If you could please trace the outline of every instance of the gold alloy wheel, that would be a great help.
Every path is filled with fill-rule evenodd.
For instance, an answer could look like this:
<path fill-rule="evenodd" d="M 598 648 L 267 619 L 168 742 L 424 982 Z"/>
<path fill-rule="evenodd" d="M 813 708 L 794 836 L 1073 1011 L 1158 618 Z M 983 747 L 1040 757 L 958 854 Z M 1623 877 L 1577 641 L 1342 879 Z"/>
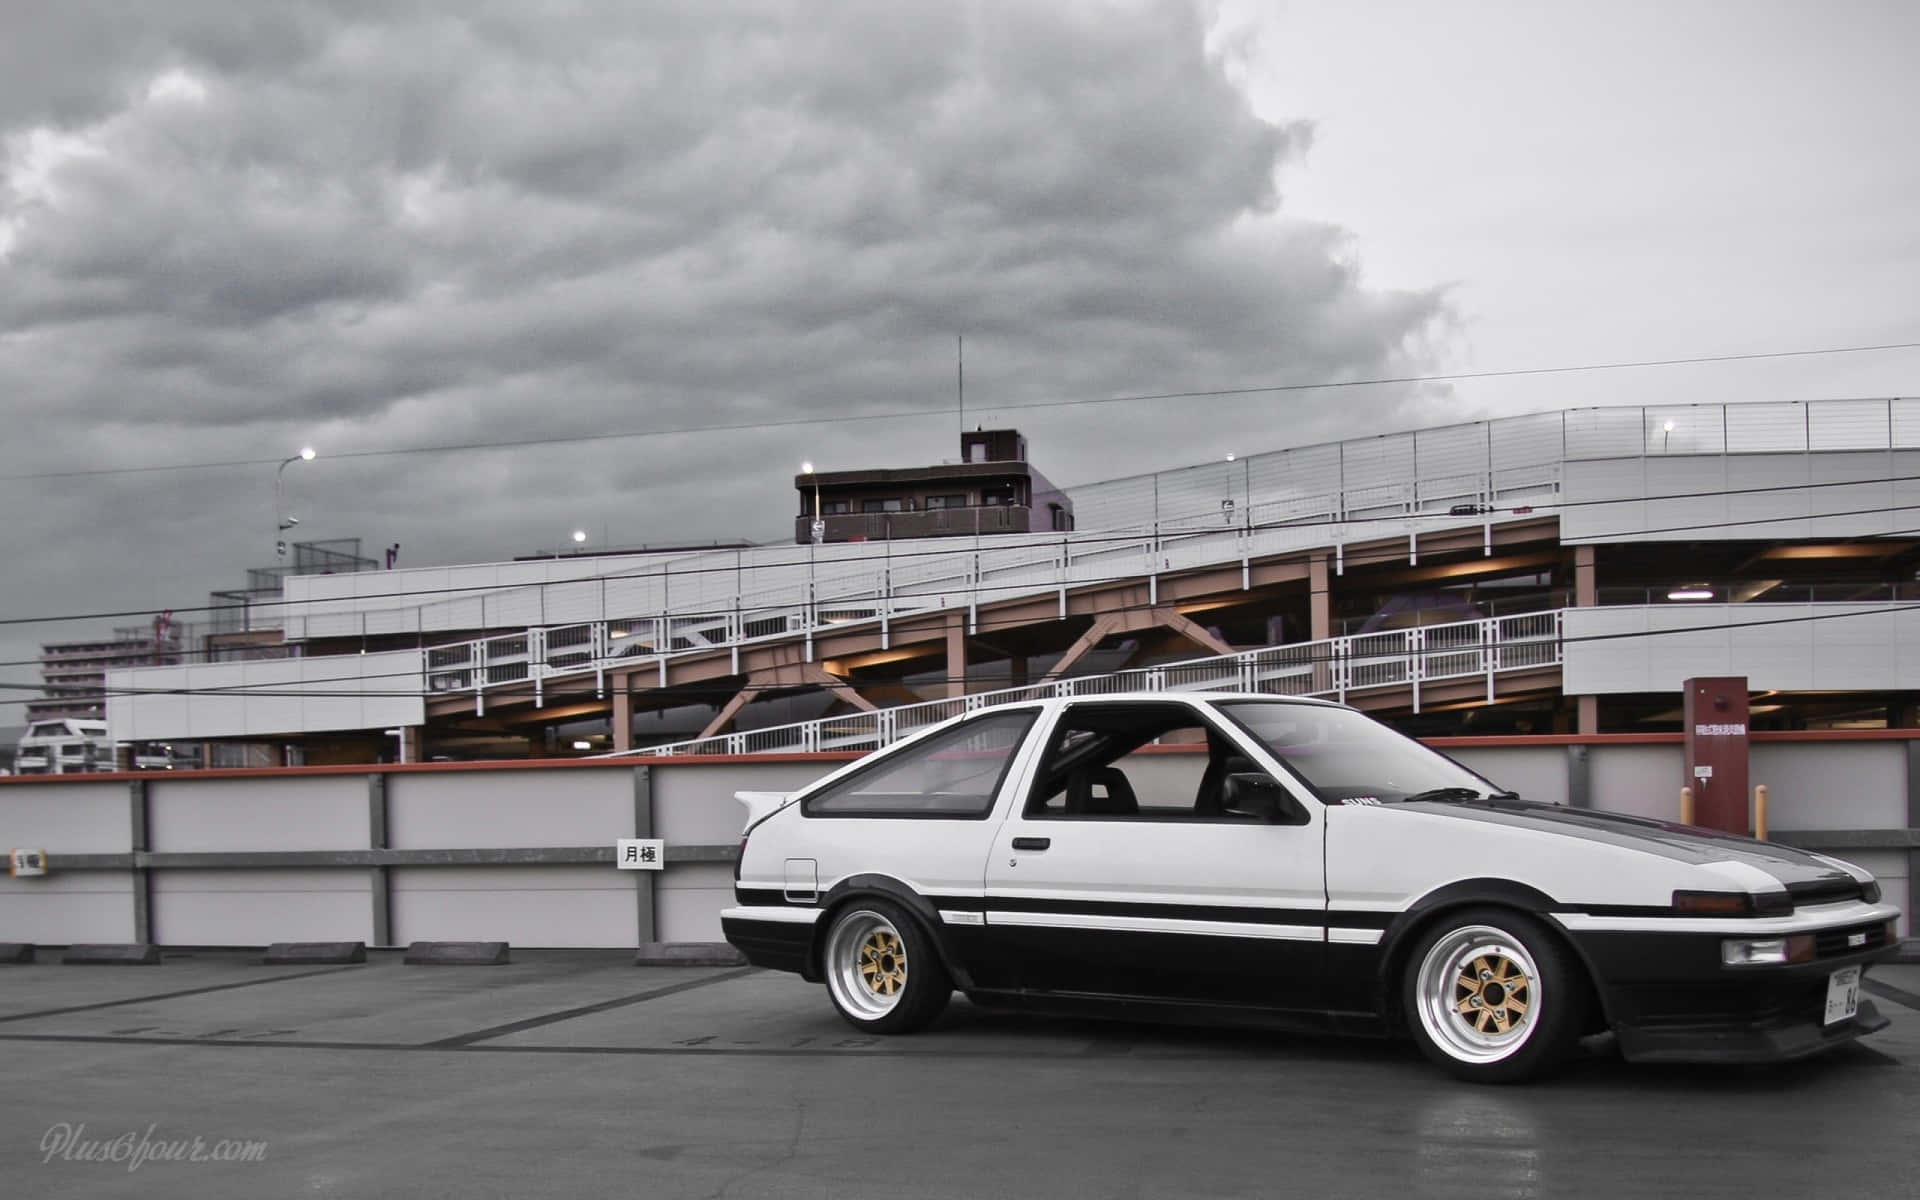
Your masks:
<path fill-rule="evenodd" d="M 907 955 L 903 944 L 890 928 L 878 928 L 873 930 L 861 945 L 859 953 L 859 971 L 865 985 L 877 995 L 889 997 L 896 995 L 905 985 L 907 974 Z"/>
<path fill-rule="evenodd" d="M 899 928 L 882 912 L 855 906 L 837 916 L 828 934 L 823 959 L 826 981 L 837 1007 L 857 1025 L 882 1020 L 901 1003 L 909 985 L 907 943 Z"/>
<path fill-rule="evenodd" d="M 1435 939 L 1418 966 L 1414 980 L 1413 1007 L 1421 1029 L 1434 1046 L 1459 1063 L 1485 1065 L 1501 1061 L 1520 1051 L 1539 1026 L 1543 1004 L 1550 1002 L 1532 954 L 1519 937 L 1494 925 L 1472 924 L 1449 930 Z"/>
<path fill-rule="evenodd" d="M 1481 1034 L 1506 1034 L 1524 1020 L 1530 1008 L 1532 983 L 1527 973 L 1508 956 L 1496 952 L 1480 955 L 1462 966 L 1455 981 L 1455 1011 Z"/>

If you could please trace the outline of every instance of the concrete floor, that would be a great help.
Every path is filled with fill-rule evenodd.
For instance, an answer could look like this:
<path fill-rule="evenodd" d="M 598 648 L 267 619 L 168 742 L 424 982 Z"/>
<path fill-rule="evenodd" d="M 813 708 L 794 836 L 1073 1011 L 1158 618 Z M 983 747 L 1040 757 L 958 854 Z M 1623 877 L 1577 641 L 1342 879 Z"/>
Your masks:
<path fill-rule="evenodd" d="M 508 967 L 411 968 L 384 954 L 362 967 L 269 968 L 235 955 L 170 956 L 160 968 L 0 968 L 0 1173 L 9 1195 L 198 1197 L 335 1196 L 955 1197 L 1459 1196 L 1920 1197 L 1920 967 L 1881 967 L 1869 978 L 1894 1026 L 1861 1044 L 1809 1062 L 1771 1069 L 1644 1068 L 1595 1057 L 1533 1088 L 1481 1088 L 1451 1082 L 1401 1045 L 983 1015 L 959 1001 L 934 1031 L 904 1039 L 864 1039 L 837 1020 L 822 989 L 770 972 L 630 967 L 621 955 L 519 952 Z M 264 1141 L 264 1162 L 85 1162 L 78 1148 L 126 1135 L 154 1143 L 196 1138 Z M 56 1143 L 77 1126 L 70 1158 Z"/>

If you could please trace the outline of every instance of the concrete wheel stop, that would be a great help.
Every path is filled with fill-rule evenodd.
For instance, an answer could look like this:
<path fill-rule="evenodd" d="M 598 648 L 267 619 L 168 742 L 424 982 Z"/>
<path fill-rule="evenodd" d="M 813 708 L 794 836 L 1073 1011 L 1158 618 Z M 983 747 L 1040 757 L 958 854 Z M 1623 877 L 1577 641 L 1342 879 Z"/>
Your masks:
<path fill-rule="evenodd" d="M 152 944 L 76 944 L 68 947 L 62 959 L 63 965 L 157 965 L 161 963 L 160 947 Z"/>
<path fill-rule="evenodd" d="M 0 942 L 0 965 L 22 965 L 35 963 L 35 948 L 33 944 L 21 943 Z"/>
<path fill-rule="evenodd" d="M 638 966 L 738 966 L 746 964 L 746 959 L 736 948 L 725 942 L 688 942 L 670 943 L 653 942 L 640 944 L 635 962 Z"/>
<path fill-rule="evenodd" d="M 368 959 L 365 942 L 350 942 L 291 942 L 275 943 L 267 948 L 263 960 L 267 965 L 296 965 L 365 963 Z"/>
<path fill-rule="evenodd" d="M 410 943 L 403 962 L 410 965 L 502 965 L 509 963 L 509 944 L 503 941 L 485 942 L 420 942 Z"/>

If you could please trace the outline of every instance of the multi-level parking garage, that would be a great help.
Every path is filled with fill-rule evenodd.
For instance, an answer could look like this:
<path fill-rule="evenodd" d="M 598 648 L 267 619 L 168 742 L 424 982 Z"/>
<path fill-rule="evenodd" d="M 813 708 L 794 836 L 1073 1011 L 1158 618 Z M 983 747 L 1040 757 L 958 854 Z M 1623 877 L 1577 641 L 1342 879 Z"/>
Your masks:
<path fill-rule="evenodd" d="M 45 847 L 58 890 L 23 881 L 4 889 L 22 940 L 232 945 L 355 938 L 377 945 L 479 937 L 541 947 L 716 940 L 742 819 L 735 790 L 792 790 L 904 732 L 1004 696 L 1146 688 L 1227 689 L 1339 698 L 1417 731 L 1489 778 L 1537 800 L 1673 820 L 1696 767 L 1679 731 L 1684 680 L 1743 675 L 1751 695 L 1752 782 L 1772 787 L 1772 837 L 1853 860 L 1877 874 L 1911 934 L 1920 818 L 1920 628 L 1912 592 L 1920 519 L 1920 401 L 1581 410 L 1417 431 L 1213 463 L 1079 489 L 1076 532 L 994 538 L 762 547 L 662 558 L 567 559 L 291 579 L 284 625 L 294 658 L 118 671 L 109 680 L 115 738 L 282 742 L 337 761 L 300 771 L 8 782 L 13 845 Z M 666 869 L 640 887 L 611 868 L 615 839 L 660 837 Z M 585 744 L 575 762 L 482 764 L 411 759 L 550 752 L 549 728 Z M 407 765 L 373 762 L 404 746 Z"/>
<path fill-rule="evenodd" d="M 266 741 L 304 748 L 309 761 L 368 761 L 404 747 L 408 758 L 599 752 L 698 742 L 739 750 L 867 745 L 1002 688 L 1088 688 L 1087 675 L 1184 663 L 1172 680 L 1343 698 L 1429 733 L 1566 733 L 1674 729 L 1681 680 L 1696 674 L 1746 674 L 1756 692 L 1755 728 L 1909 726 L 1920 681 L 1911 598 L 1920 534 L 1920 400 L 1874 400 L 1575 410 L 1416 430 L 1207 463 L 1074 489 L 1076 532 L 517 562 L 289 579 L 281 625 L 296 658 L 117 671 L 108 710 L 116 740 Z"/>

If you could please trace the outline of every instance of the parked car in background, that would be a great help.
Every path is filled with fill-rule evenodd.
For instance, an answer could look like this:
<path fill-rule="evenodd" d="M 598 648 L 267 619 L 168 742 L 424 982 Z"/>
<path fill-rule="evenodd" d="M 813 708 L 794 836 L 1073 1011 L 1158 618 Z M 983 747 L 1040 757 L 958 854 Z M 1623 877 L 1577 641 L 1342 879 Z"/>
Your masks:
<path fill-rule="evenodd" d="M 1584 1035 L 1611 1032 L 1629 1060 L 1775 1061 L 1815 1053 L 1886 1025 L 1859 989 L 1865 968 L 1892 953 L 1897 915 L 1868 871 L 1815 853 L 1671 824 L 1526 801 L 1352 709 L 1319 701 L 1221 694 L 1147 693 L 1018 703 L 968 714 L 847 766 L 794 794 L 740 793 L 750 814 L 725 935 L 752 962 L 823 982 L 843 1018 L 870 1033 L 904 1033 L 926 1026 L 960 989 L 979 1005 L 1411 1037 L 1436 1064 L 1462 1078 L 1495 1082 L 1534 1078 L 1565 1058 Z"/>
<path fill-rule="evenodd" d="M 14 766 L 18 774 L 65 774 L 114 770 L 115 756 L 106 721 L 72 718 L 37 720 L 28 726 L 15 749 Z"/>

